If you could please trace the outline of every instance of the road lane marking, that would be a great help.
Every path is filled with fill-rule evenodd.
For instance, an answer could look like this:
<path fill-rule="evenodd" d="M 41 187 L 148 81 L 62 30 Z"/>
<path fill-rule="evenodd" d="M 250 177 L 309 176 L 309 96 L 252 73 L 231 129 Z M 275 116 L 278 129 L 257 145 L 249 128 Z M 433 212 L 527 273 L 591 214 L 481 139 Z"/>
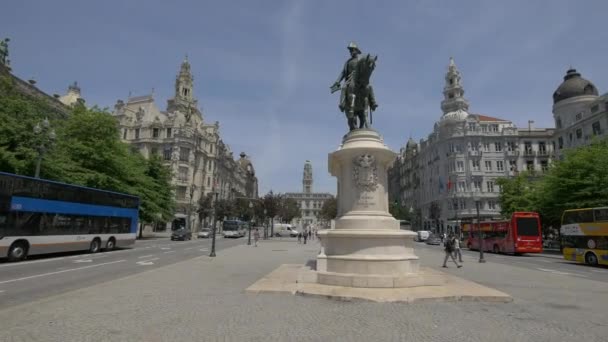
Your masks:
<path fill-rule="evenodd" d="M 18 262 L 0 265 L 0 267 L 9 267 L 23 265 L 27 265 L 37 263 L 49 262 L 52 261 L 61 260 L 65 259 L 65 257 L 61 257 L 59 258 L 45 259 L 30 261 L 22 262 Z"/>
<path fill-rule="evenodd" d="M 589 271 L 597 273 L 604 273 L 608 272 L 608 271 L 604 270 L 592 270 L 594 269 L 590 270 Z"/>
<path fill-rule="evenodd" d="M 127 261 L 124 259 L 120 260 L 104 263 L 93 265 L 86 266 L 70 269 L 60 270 L 62 271 L 51 272 L 30 276 L 19 278 L 2 281 L 0 281 L 0 284 L 4 284 L 9 283 L 25 280 L 37 278 L 51 275 L 74 271 L 86 269 L 96 267 L 113 264 Z"/>
<path fill-rule="evenodd" d="M 207 252 L 210 250 L 208 249 L 200 249 L 201 252 Z"/>
<path fill-rule="evenodd" d="M 169 250 L 172 248 L 166 247 L 162 247 L 159 249 L 164 250 Z"/>
<path fill-rule="evenodd" d="M 152 265 L 155 264 L 151 261 L 159 260 L 159 258 L 153 258 L 153 259 L 138 261 L 140 262 L 136 262 L 136 264 L 144 266 Z"/>
<path fill-rule="evenodd" d="M 184 250 L 187 250 L 195 248 L 197 247 L 187 247 L 189 248 L 184 248 Z"/>
<path fill-rule="evenodd" d="M 541 268 L 537 268 L 537 269 L 542 271 L 560 275 L 568 275 L 572 276 L 581 277 L 587 278 L 588 276 L 581 274 L 577 273 L 573 273 L 565 272 L 554 270 Z"/>
<path fill-rule="evenodd" d="M 74 260 L 73 263 L 88 263 L 94 261 L 91 259 L 81 259 L 77 260 Z"/>
<path fill-rule="evenodd" d="M 176 251 L 167 251 L 165 252 L 162 253 L 164 254 L 174 253 Z"/>
<path fill-rule="evenodd" d="M 0 290 L 0 294 L 1 293 L 5 292 L 5 290 Z"/>
<path fill-rule="evenodd" d="M 143 255 L 145 256 L 140 256 L 138 257 L 139 259 L 152 257 L 156 255 Z"/>

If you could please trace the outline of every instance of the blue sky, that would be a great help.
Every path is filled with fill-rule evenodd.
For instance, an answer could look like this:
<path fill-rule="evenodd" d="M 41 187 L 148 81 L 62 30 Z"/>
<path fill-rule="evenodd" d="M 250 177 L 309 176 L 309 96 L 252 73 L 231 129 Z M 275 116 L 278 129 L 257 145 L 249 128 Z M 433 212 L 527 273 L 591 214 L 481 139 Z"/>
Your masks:
<path fill-rule="evenodd" d="M 327 153 L 337 148 L 347 128 L 344 116 L 337 108 L 338 94 L 330 94 L 329 89 L 348 56 L 346 45 L 352 40 L 357 42 L 365 53 L 379 54 L 379 59 L 372 80 L 380 107 L 374 115 L 374 127 L 382 133 L 388 146 L 396 151 L 412 136 L 416 140 L 427 136 L 441 115 L 442 90 L 449 57 L 453 56 L 461 73 L 471 112 L 512 120 L 517 126 L 526 127 L 528 120 L 534 120 L 537 127 L 553 127 L 551 95 L 571 64 L 594 83 L 602 94 L 607 88 L 608 31 L 605 24 L 608 2 L 604 1 L 403 1 L 116 1 L 28 1 L 8 0 L 0 13 L 0 37 L 11 37 L 10 56 L 15 74 L 23 78 L 35 78 L 39 87 L 49 93 L 64 93 L 70 82 L 78 81 L 88 104 L 111 108 L 117 99 L 150 93 L 154 87 L 158 106 L 163 109 L 173 93 L 174 79 L 184 55 L 188 54 L 195 80 L 195 93 L 207 121 L 220 121 L 221 136 L 237 155 L 243 150 L 252 157 L 260 182 L 260 191 L 300 191 L 304 161 L 308 159 L 313 162 L 315 191 L 335 192 L 335 180 L 327 173 Z"/>

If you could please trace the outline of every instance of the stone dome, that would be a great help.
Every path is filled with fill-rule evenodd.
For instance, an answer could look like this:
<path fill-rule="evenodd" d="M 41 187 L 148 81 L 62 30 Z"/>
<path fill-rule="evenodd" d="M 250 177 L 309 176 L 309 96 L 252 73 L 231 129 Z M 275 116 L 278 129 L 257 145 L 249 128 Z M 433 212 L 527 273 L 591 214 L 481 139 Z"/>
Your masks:
<path fill-rule="evenodd" d="M 553 94 L 553 98 L 554 104 L 560 101 L 570 98 L 587 95 L 593 95 L 598 96 L 598 92 L 597 89 L 593 83 L 581 77 L 581 74 L 576 71 L 575 69 L 571 68 L 567 72 L 562 83 Z"/>
<path fill-rule="evenodd" d="M 462 121 L 466 120 L 469 115 L 465 110 L 460 109 L 455 111 L 449 112 L 447 113 L 442 116 L 440 121 L 442 124 L 455 122 Z"/>

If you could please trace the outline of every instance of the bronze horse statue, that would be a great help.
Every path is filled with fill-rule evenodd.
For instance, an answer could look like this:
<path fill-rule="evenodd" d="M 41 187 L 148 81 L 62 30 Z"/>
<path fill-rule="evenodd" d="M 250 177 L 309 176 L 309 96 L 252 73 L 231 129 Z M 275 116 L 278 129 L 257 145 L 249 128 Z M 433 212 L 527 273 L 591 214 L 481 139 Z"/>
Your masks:
<path fill-rule="evenodd" d="M 368 117 L 371 119 L 371 113 L 377 106 L 370 80 L 371 75 L 376 66 L 377 56 L 368 55 L 358 58 L 356 65 L 352 71 L 346 78 L 344 85 L 341 88 L 335 85 L 332 89 L 332 93 L 342 88 L 340 108 L 346 115 L 349 128 L 351 131 L 358 128 L 369 128 Z"/>

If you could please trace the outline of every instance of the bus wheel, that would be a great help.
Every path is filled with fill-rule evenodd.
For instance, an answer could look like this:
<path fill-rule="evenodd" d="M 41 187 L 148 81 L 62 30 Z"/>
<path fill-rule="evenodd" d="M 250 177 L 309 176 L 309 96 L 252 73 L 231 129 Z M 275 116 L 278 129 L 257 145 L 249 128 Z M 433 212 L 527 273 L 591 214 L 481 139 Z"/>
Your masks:
<path fill-rule="evenodd" d="M 493 251 L 495 254 L 499 254 L 500 253 L 500 249 L 499 249 L 498 245 L 494 245 L 493 247 Z"/>
<path fill-rule="evenodd" d="M 112 236 L 108 241 L 106 245 L 106 250 L 110 251 L 114 249 L 115 247 L 115 240 Z"/>
<path fill-rule="evenodd" d="M 20 261 L 26 258 L 28 253 L 28 246 L 27 242 L 23 241 L 18 241 L 14 243 L 13 243 L 9 249 L 8 256 L 9 261 Z"/>
<path fill-rule="evenodd" d="M 585 254 L 585 262 L 589 265 L 593 266 L 597 266 L 598 265 L 598 261 L 597 257 L 594 253 L 590 252 L 589 252 Z"/>
<path fill-rule="evenodd" d="M 96 238 L 91 242 L 90 246 L 90 250 L 89 248 L 90 253 L 95 253 L 99 252 L 101 243 L 100 244 L 100 240 L 97 238 Z"/>

